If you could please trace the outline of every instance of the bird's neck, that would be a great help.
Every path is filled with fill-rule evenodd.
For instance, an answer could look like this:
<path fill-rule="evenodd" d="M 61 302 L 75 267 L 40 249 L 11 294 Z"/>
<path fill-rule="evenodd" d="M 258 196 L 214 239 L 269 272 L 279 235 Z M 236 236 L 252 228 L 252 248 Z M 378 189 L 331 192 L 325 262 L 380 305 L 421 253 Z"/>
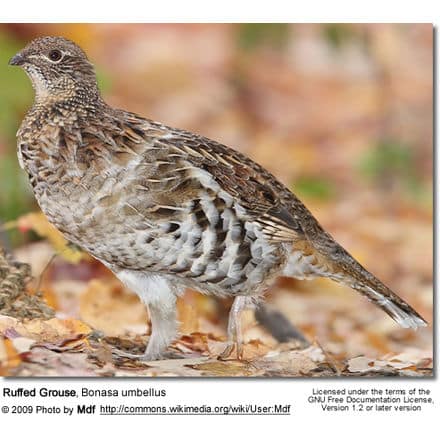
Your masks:
<path fill-rule="evenodd" d="M 64 120 L 73 120 L 85 118 L 96 115 L 108 107 L 102 98 L 98 90 L 90 89 L 91 90 L 78 89 L 68 93 L 52 94 L 40 94 L 36 93 L 34 103 L 32 107 L 28 113 L 28 117 L 35 121 L 40 120 L 46 122 L 49 120 L 54 121 L 59 121 L 62 125 Z"/>
<path fill-rule="evenodd" d="M 39 106 L 44 106 L 48 107 L 54 105 L 62 106 L 71 108 L 90 107 L 94 105 L 98 107 L 103 103 L 99 90 L 97 87 L 91 85 L 90 87 L 76 87 L 50 90 L 49 92 L 46 90 L 41 90 L 35 89 L 35 104 Z"/>

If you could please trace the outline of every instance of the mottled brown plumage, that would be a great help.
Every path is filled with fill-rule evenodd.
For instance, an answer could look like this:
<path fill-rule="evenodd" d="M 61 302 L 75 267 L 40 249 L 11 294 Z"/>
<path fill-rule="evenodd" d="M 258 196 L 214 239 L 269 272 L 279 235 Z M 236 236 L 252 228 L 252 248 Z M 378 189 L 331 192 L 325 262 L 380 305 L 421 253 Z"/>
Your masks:
<path fill-rule="evenodd" d="M 50 221 L 71 241 L 84 248 L 113 271 L 125 284 L 137 293 L 149 308 L 153 331 L 144 359 L 159 358 L 176 333 L 175 300 L 185 286 L 205 293 L 236 298 L 232 307 L 228 331 L 240 351 L 240 312 L 252 299 L 259 298 L 277 275 L 307 278 L 323 276 L 353 287 L 380 307 L 405 328 L 425 325 L 425 321 L 407 304 L 358 263 L 326 232 L 303 204 L 269 172 L 242 154 L 207 138 L 182 130 L 172 128 L 125 111 L 111 108 L 101 98 L 92 66 L 81 49 L 65 38 L 46 37 L 36 39 L 11 60 L 11 64 L 22 66 L 31 78 L 36 93 L 35 102 L 18 131 L 18 146 L 20 163 L 27 173 L 39 204 Z M 232 343 L 224 354 L 231 354 Z"/>

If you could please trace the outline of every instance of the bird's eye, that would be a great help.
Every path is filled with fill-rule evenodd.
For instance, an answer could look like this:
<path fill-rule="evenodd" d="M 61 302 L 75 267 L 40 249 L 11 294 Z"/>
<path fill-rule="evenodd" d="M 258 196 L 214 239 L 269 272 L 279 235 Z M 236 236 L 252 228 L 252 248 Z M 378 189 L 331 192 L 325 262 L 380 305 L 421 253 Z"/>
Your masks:
<path fill-rule="evenodd" d="M 51 50 L 49 53 L 49 59 L 54 62 L 60 61 L 62 57 L 62 53 L 58 50 Z"/>

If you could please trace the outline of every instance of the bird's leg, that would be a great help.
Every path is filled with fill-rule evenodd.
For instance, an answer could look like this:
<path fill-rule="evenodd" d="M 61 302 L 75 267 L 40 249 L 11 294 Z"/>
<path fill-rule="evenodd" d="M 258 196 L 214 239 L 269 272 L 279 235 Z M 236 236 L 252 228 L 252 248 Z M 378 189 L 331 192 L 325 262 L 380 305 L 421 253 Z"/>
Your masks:
<path fill-rule="evenodd" d="M 144 355 L 136 355 L 115 350 L 116 353 L 122 356 L 143 361 L 148 361 L 160 359 L 164 357 L 168 345 L 176 338 L 178 325 L 177 320 L 176 301 L 178 292 L 166 279 L 156 275 L 147 275 L 126 270 L 118 273 L 117 274 L 121 281 L 138 294 L 143 303 L 147 306 L 151 322 L 152 331 Z"/>
<path fill-rule="evenodd" d="M 169 345 L 177 336 L 177 323 L 176 300 L 176 296 L 173 294 L 168 297 L 165 302 L 163 299 L 158 303 L 153 302 L 148 304 L 148 308 L 152 327 L 152 332 L 145 352 L 141 359 L 142 360 L 147 361 L 159 359 L 163 358 L 166 350 Z"/>
<path fill-rule="evenodd" d="M 160 304 L 155 303 L 151 303 L 147 305 L 151 322 L 152 331 L 144 354 L 140 355 L 125 352 L 115 349 L 113 352 L 123 357 L 131 359 L 136 359 L 142 361 L 151 361 L 161 359 L 167 356 L 166 350 L 168 346 L 175 338 L 177 334 L 176 305 L 176 298 L 173 294 L 173 297 L 168 298 L 166 303 L 162 300 Z"/>
<path fill-rule="evenodd" d="M 219 355 L 219 359 L 223 360 L 229 357 L 236 347 L 237 359 L 243 359 L 243 342 L 242 337 L 241 314 L 243 310 L 247 307 L 248 303 L 248 298 L 245 296 L 237 296 L 234 301 L 231 308 L 229 315 L 228 328 L 228 342 L 226 347 L 224 351 Z"/>

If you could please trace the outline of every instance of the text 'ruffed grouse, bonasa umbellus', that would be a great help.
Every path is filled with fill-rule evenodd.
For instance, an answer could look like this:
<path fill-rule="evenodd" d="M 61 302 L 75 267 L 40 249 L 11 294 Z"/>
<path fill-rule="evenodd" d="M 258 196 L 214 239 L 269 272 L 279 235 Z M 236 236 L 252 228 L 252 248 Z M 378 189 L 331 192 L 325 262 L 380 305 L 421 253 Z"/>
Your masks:
<path fill-rule="evenodd" d="M 72 242 L 82 247 L 113 271 L 124 284 L 135 292 L 148 307 L 152 326 L 152 333 L 143 360 L 159 359 L 176 335 L 176 298 L 186 286 L 210 295 L 235 297 L 228 324 L 229 343 L 223 355 L 228 356 L 234 347 L 241 353 L 240 313 L 247 304 L 260 297 L 275 278 L 280 275 L 303 279 L 326 277 L 352 287 L 381 308 L 403 327 L 416 328 L 427 324 L 415 310 L 364 268 L 328 234 L 295 195 L 266 170 L 238 152 L 202 136 L 158 123 L 126 111 L 112 108 L 103 101 L 99 91 L 93 66 L 75 43 L 60 37 L 37 38 L 10 60 L 10 64 L 22 66 L 33 83 L 35 99 L 18 132 L 18 154 L 21 165 L 27 173 L 40 206 L 50 221 Z"/>

